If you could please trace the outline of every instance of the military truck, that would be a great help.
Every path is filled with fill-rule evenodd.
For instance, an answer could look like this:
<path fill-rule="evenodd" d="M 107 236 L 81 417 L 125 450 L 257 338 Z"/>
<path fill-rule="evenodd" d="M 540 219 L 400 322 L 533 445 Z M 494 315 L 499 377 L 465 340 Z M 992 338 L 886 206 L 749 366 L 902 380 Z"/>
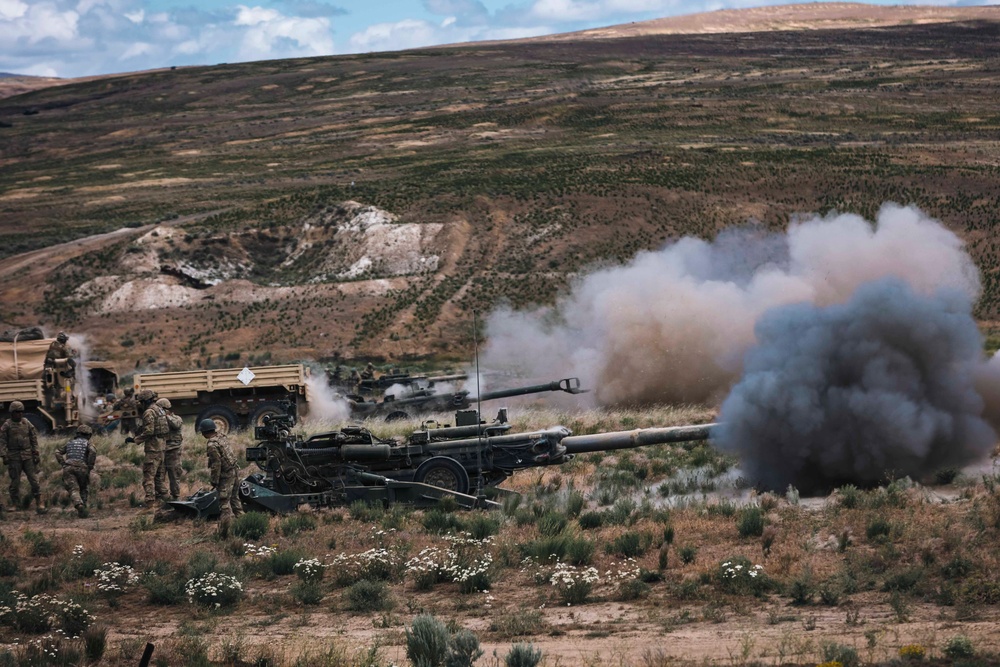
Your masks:
<path fill-rule="evenodd" d="M 308 368 L 302 364 L 141 374 L 134 375 L 133 381 L 136 392 L 148 388 L 160 397 L 169 399 L 173 412 L 183 417 L 194 417 L 197 424 L 206 419 L 212 419 L 221 433 L 263 424 L 264 417 L 270 415 L 286 415 L 288 405 L 296 414 L 306 414 L 308 397 L 306 382 L 310 375 Z"/>
<path fill-rule="evenodd" d="M 25 407 L 25 417 L 41 434 L 74 428 L 82 422 L 94 418 L 103 405 L 105 395 L 117 391 L 118 376 L 113 366 L 104 362 L 89 361 L 60 368 L 45 364 L 47 352 L 56 339 L 44 337 L 39 330 L 33 329 L 6 335 L 0 341 L 0 421 L 9 417 L 9 404 L 14 401 L 21 401 Z"/>

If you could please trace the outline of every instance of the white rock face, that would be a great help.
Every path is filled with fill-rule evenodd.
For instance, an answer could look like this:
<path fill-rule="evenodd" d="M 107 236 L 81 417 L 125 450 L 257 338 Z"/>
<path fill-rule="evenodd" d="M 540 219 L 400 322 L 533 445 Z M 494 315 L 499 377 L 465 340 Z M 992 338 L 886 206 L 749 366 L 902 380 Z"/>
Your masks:
<path fill-rule="evenodd" d="M 127 282 L 105 298 L 101 308 L 102 312 L 119 312 L 174 307 L 182 306 L 192 302 L 197 297 L 197 290 L 179 285 L 169 284 L 153 279 L 138 279 Z"/>

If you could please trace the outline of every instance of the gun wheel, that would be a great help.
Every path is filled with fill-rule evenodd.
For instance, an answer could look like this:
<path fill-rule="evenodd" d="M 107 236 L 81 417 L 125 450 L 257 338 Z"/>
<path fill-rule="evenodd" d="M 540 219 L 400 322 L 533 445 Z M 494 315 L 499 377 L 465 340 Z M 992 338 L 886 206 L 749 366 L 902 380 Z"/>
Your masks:
<path fill-rule="evenodd" d="M 409 416 L 406 412 L 397 410 L 390 413 L 385 417 L 385 421 L 389 423 L 397 421 L 400 421 L 409 419 Z"/>
<path fill-rule="evenodd" d="M 469 476 L 464 467 L 452 458 L 439 456 L 427 460 L 419 466 L 414 476 L 414 481 L 427 484 L 458 493 L 467 494 L 469 490 Z"/>

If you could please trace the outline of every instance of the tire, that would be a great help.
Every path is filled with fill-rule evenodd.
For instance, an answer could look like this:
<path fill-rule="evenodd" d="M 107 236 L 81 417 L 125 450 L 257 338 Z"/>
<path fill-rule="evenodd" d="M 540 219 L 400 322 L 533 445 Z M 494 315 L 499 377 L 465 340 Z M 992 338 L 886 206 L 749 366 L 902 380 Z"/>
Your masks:
<path fill-rule="evenodd" d="M 48 419 L 39 414 L 31 412 L 29 412 L 24 415 L 24 419 L 25 419 L 34 426 L 39 435 L 47 435 L 52 431 L 51 424 Z"/>
<path fill-rule="evenodd" d="M 266 416 L 285 416 L 287 412 L 284 406 L 276 402 L 265 402 L 258 407 L 251 415 L 248 426 L 252 428 L 258 426 L 263 426 L 263 418 Z"/>
<path fill-rule="evenodd" d="M 424 461 L 418 468 L 414 476 L 414 481 L 465 494 L 469 493 L 470 483 L 468 472 L 457 461 L 449 457 L 437 456 Z"/>
<path fill-rule="evenodd" d="M 404 411 L 398 410 L 389 413 L 385 418 L 385 422 L 389 423 L 399 421 L 405 420 L 409 419 L 409 415 Z"/>
<path fill-rule="evenodd" d="M 218 405 L 212 405 L 202 411 L 197 417 L 195 425 L 196 431 L 200 432 L 199 428 L 203 419 L 212 419 L 216 424 L 218 433 L 228 434 L 235 431 L 240 428 L 240 424 L 236 414 L 230 409 L 224 406 Z"/>

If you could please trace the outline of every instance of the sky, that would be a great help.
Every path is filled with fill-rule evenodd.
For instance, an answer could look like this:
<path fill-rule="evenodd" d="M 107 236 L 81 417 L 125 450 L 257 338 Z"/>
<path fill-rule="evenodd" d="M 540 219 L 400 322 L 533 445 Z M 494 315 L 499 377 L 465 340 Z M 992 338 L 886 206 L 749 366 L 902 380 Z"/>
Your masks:
<path fill-rule="evenodd" d="M 74 77 L 178 66 L 395 50 L 460 42 L 528 37 L 713 10 L 775 4 L 753 0 L 0 0 L 0 72 L 43 76 Z M 922 0 L 921 4 L 981 4 L 984 0 Z"/>

